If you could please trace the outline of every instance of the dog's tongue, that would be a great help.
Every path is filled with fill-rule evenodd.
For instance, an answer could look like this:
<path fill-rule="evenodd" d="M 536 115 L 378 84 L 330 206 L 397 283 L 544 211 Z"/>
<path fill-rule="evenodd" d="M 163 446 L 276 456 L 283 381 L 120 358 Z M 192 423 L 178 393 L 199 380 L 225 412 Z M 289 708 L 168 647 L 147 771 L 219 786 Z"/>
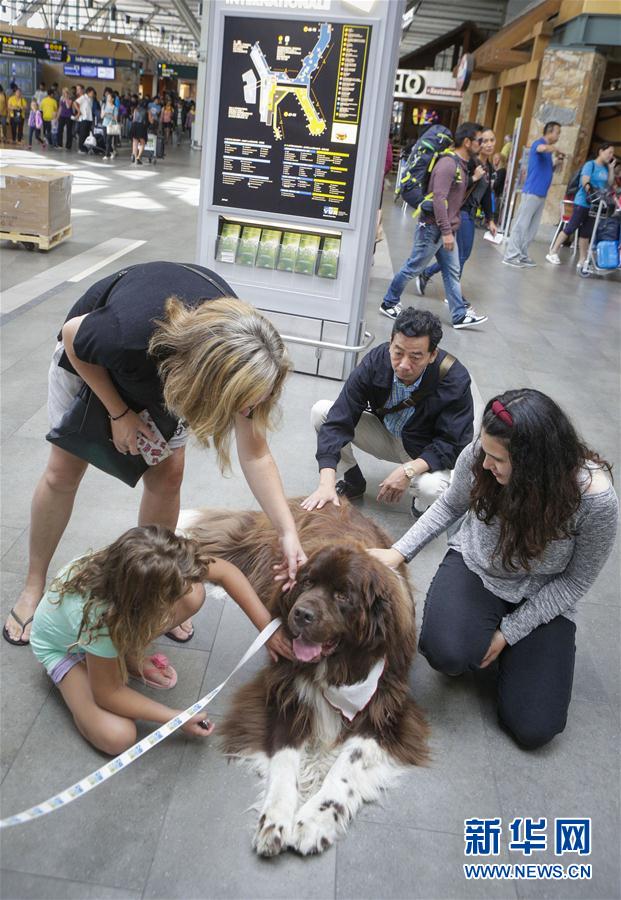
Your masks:
<path fill-rule="evenodd" d="M 321 644 L 305 641 L 302 637 L 298 637 L 293 640 L 293 648 L 295 656 L 299 661 L 310 662 L 320 657 L 321 656 L 322 646 Z"/>

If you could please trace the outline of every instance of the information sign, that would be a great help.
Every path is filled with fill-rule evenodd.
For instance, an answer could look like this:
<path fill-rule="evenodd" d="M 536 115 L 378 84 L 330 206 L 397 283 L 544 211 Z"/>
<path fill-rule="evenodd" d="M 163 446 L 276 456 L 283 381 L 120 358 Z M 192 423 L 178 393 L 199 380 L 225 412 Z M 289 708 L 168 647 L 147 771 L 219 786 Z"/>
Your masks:
<path fill-rule="evenodd" d="M 348 223 L 350 215 L 372 25 L 226 16 L 224 28 L 216 154 L 212 202 L 217 205 Z"/>
<path fill-rule="evenodd" d="M 196 80 L 198 76 L 198 66 L 186 65 L 174 63 L 160 62 L 157 64 L 158 76 L 162 78 L 172 78 L 184 80 Z"/>
<path fill-rule="evenodd" d="M 22 37 L 18 35 L 1 34 L 0 39 L 0 54 L 7 56 L 27 56 L 54 62 L 63 62 L 67 57 L 67 45 L 61 41 L 45 41 Z"/>

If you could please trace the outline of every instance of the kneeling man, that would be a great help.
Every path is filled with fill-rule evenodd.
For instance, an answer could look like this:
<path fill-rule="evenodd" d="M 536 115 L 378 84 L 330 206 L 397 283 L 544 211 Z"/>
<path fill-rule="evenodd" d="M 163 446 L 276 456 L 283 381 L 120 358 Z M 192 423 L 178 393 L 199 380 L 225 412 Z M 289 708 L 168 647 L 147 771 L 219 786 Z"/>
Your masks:
<path fill-rule="evenodd" d="M 431 312 L 408 307 L 395 320 L 390 341 L 373 348 L 352 372 L 335 402 L 320 400 L 312 408 L 311 421 L 318 434 L 317 458 L 320 472 L 319 487 L 301 504 L 307 509 L 321 508 L 326 502 L 339 503 L 339 494 L 354 499 L 365 494 L 366 482 L 353 454 L 352 445 L 379 459 L 399 463 L 381 483 L 377 499 L 386 502 L 398 502 L 409 487 L 413 495 L 412 513 L 416 518 L 448 487 L 456 458 L 473 437 L 473 406 L 469 373 L 460 362 L 438 346 L 442 337 L 441 320 Z M 337 472 L 343 477 L 337 481 Z"/>

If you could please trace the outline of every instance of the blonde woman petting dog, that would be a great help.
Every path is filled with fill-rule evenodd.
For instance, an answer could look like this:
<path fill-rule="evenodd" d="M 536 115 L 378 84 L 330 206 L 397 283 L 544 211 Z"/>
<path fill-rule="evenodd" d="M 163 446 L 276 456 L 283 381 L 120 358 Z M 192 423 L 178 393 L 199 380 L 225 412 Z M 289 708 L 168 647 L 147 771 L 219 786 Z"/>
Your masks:
<path fill-rule="evenodd" d="M 159 421 L 168 416 L 175 431 L 168 443 L 172 455 L 145 471 L 139 525 L 158 524 L 174 530 L 178 518 L 186 441 L 190 429 L 203 446 L 213 442 L 221 472 L 229 468 L 229 444 L 234 437 L 240 464 L 248 485 L 279 534 L 287 585 L 305 558 L 266 437 L 290 365 L 282 340 L 270 322 L 253 308 L 234 297 L 229 286 L 214 273 L 201 267 L 165 262 L 152 262 L 135 266 L 97 282 L 73 305 L 63 326 L 50 368 L 48 387 L 48 413 L 51 427 L 58 426 L 85 382 L 104 405 L 110 420 L 109 438 L 120 453 L 137 455 L 141 438 L 153 439 L 153 434 L 136 412 L 146 408 Z M 29 569 L 26 584 L 3 629 L 4 638 L 14 645 L 28 644 L 31 619 L 44 591 L 49 563 L 69 521 L 78 487 L 89 463 L 52 444 L 48 463 L 35 491 L 31 513 Z M 190 621 L 169 630 L 168 636 L 179 642 L 189 641 L 194 633 Z"/>

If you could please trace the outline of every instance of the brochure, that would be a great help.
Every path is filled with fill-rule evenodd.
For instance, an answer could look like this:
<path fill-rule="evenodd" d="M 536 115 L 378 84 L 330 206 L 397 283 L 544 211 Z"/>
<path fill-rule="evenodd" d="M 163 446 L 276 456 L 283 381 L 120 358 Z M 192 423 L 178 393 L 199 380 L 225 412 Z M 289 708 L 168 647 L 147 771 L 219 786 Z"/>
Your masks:
<path fill-rule="evenodd" d="M 241 229 L 240 224 L 229 222 L 224 222 L 221 229 L 218 244 L 217 260 L 227 263 L 234 263 Z"/>
<path fill-rule="evenodd" d="M 294 269 L 301 237 L 300 233 L 289 232 L 285 232 L 283 236 L 280 251 L 277 267 L 278 270 L 292 272 Z"/>
<path fill-rule="evenodd" d="M 261 228 L 250 226 L 244 226 L 239 243 L 236 262 L 239 264 L 247 266 L 254 266 L 257 254 L 261 232 Z"/>
<path fill-rule="evenodd" d="M 341 239 L 337 237 L 324 237 L 323 244 L 318 265 L 317 274 L 321 277 L 334 279 L 337 277 Z"/>
<path fill-rule="evenodd" d="M 320 236 L 313 234 L 301 234 L 297 258 L 295 265 L 295 272 L 308 275 L 313 275 L 315 271 L 320 241 Z"/>
<path fill-rule="evenodd" d="M 262 229 L 256 262 L 256 267 L 275 269 L 282 234 L 281 230 L 267 229 Z"/>

